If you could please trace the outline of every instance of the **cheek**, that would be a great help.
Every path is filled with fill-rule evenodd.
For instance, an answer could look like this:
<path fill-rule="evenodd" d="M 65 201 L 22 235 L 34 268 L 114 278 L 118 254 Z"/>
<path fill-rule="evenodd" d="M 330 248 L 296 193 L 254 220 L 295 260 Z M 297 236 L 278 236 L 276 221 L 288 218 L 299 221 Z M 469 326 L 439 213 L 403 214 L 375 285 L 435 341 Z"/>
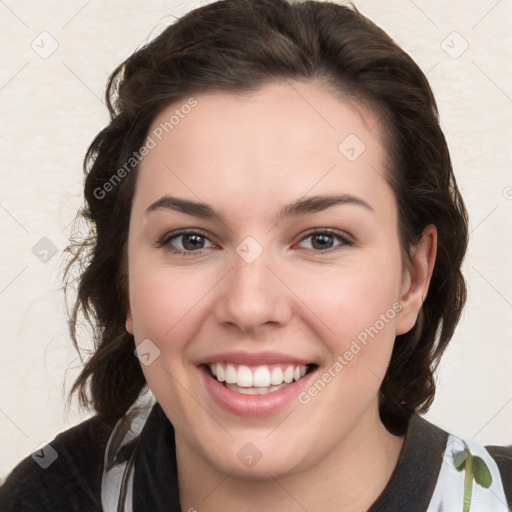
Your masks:
<path fill-rule="evenodd" d="M 145 265 L 141 262 L 141 272 L 135 265 L 130 276 L 130 303 L 133 320 L 134 335 L 137 342 L 149 337 L 161 350 L 177 350 L 180 345 L 180 340 L 190 337 L 201 324 L 194 320 L 201 309 L 205 295 L 212 286 L 210 278 L 203 272 L 189 272 L 185 269 L 176 269 L 172 270 L 159 265 Z"/>
<path fill-rule="evenodd" d="M 164 332 L 172 326 L 172 309 L 170 299 L 171 292 L 165 282 L 160 281 L 155 274 L 151 272 L 137 275 L 136 277 L 130 276 L 130 302 L 133 318 L 135 339 L 139 341 L 142 337 L 160 339 L 158 335 L 159 331 Z"/>
<path fill-rule="evenodd" d="M 194 339 L 202 323 L 198 318 L 200 300 L 206 291 L 198 289 L 199 279 L 188 279 L 186 273 L 173 271 L 154 265 L 140 265 L 145 269 L 140 272 L 134 265 L 130 281 L 130 302 L 132 313 L 135 342 L 137 346 L 148 339 L 158 348 L 158 355 L 149 365 L 140 365 L 152 392 L 161 403 L 168 404 L 172 418 L 186 417 L 186 412 L 190 407 L 188 393 L 183 396 L 182 389 L 192 389 L 188 370 L 187 351 L 188 340 Z"/>
<path fill-rule="evenodd" d="M 343 275 L 339 273 L 328 280 L 329 286 L 317 286 L 311 290 L 309 307 L 318 314 L 317 327 L 321 323 L 327 326 L 323 329 L 324 335 L 322 341 L 330 354 L 330 360 L 317 378 L 327 383 L 325 393 L 321 391 L 322 400 L 314 400 L 325 385 L 316 381 L 301 398 L 307 403 L 311 403 L 316 415 L 320 417 L 326 413 L 329 417 L 340 415 L 347 417 L 347 411 L 352 411 L 352 418 L 357 417 L 375 399 L 388 366 L 395 339 L 395 325 L 400 306 L 396 274 L 390 268 L 388 273 L 358 272 L 354 271 Z"/>
<path fill-rule="evenodd" d="M 318 276 L 307 283 L 297 284 L 299 298 L 304 296 L 304 302 L 324 323 L 335 339 L 347 342 L 377 323 L 381 330 L 388 330 L 394 326 L 394 320 L 398 307 L 400 271 L 397 266 L 393 268 L 383 265 L 376 267 L 352 267 L 340 269 L 335 269 L 323 276 Z M 386 316 L 384 329 L 381 320 L 382 316 Z"/>

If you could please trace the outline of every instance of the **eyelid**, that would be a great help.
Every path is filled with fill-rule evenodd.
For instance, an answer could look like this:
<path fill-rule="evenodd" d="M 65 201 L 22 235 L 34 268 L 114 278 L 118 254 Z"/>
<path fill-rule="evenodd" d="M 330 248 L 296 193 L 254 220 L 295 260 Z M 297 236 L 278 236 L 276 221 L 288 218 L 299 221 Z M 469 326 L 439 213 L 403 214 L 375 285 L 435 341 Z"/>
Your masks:
<path fill-rule="evenodd" d="M 202 229 L 196 228 L 184 228 L 169 232 L 160 237 L 156 244 L 157 247 L 165 249 L 174 254 L 187 255 L 200 255 L 207 249 L 218 248 L 218 244 L 212 241 L 210 235 Z M 306 251 L 321 255 L 329 253 L 345 246 L 352 246 L 355 242 L 352 236 L 345 232 L 332 228 L 316 228 L 312 228 L 300 234 L 300 238 L 294 246 L 302 242 L 311 236 L 325 234 L 338 238 L 338 240 L 341 242 L 333 247 L 322 250 L 317 250 L 303 247 Z M 198 235 L 207 240 L 213 245 L 209 247 L 201 248 L 195 250 L 184 250 L 173 248 L 170 243 L 171 240 L 185 235 Z"/>
<path fill-rule="evenodd" d="M 313 228 L 300 235 L 299 243 L 303 241 L 311 236 L 318 234 L 326 234 L 331 235 L 338 238 L 341 242 L 340 244 L 331 248 L 323 250 L 305 249 L 315 253 L 324 254 L 335 250 L 339 247 L 346 246 L 352 246 L 355 242 L 352 236 L 345 232 L 336 229 L 330 228 Z"/>
<path fill-rule="evenodd" d="M 308 236 L 312 234 L 321 233 L 326 233 L 335 235 L 339 236 L 348 240 L 353 240 L 352 236 L 346 232 L 335 228 L 321 227 L 314 227 L 316 228 L 311 228 L 300 234 L 303 237 Z"/>
<path fill-rule="evenodd" d="M 217 244 L 211 240 L 211 236 L 206 232 L 200 229 L 192 228 L 183 228 L 166 233 L 157 240 L 156 245 L 158 247 L 162 247 L 164 248 L 171 247 L 170 242 L 173 238 L 178 238 L 185 235 L 199 235 L 204 238 L 208 240 L 212 245 L 214 247 L 217 247 Z M 195 251 L 183 251 L 179 249 L 176 249 L 176 252 L 184 253 L 197 254 L 201 253 L 203 249 L 199 249 Z M 208 247 L 204 249 L 212 248 L 212 247 Z"/>

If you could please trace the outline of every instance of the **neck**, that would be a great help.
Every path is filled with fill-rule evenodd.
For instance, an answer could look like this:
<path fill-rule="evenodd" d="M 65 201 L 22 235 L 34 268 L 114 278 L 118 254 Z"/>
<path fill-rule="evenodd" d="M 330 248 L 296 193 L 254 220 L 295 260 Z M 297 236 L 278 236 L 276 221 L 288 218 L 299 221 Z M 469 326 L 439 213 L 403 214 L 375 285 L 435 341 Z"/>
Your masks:
<path fill-rule="evenodd" d="M 341 442 L 319 463 L 307 469 L 279 479 L 273 477 L 269 474 L 269 479 L 257 480 L 233 476 L 219 471 L 186 444 L 176 432 L 176 447 L 178 470 L 178 481 L 181 509 L 185 511 L 218 512 L 229 510 L 245 511 L 254 510 L 254 504 L 258 503 L 258 509 L 272 512 L 313 510 L 317 512 L 348 511 L 352 512 L 367 511 L 384 489 L 397 463 L 405 437 L 398 437 L 389 433 L 381 422 L 377 411 L 372 411 L 355 426 L 350 435 Z"/>

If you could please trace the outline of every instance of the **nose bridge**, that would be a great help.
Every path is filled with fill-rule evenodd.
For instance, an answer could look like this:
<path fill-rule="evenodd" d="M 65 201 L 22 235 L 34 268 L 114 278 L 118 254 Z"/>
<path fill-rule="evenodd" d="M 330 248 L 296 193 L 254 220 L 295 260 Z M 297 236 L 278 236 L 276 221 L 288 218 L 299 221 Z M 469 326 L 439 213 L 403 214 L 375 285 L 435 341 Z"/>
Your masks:
<path fill-rule="evenodd" d="M 258 327 L 268 323 L 283 323 L 289 318 L 290 306 L 286 287 L 278 280 L 271 269 L 276 264 L 272 262 L 271 250 L 266 250 L 252 237 L 247 237 L 236 249 L 233 259 L 233 269 L 226 278 L 222 293 L 217 302 L 216 315 L 219 322 L 234 324 L 244 331 L 257 329 Z"/>

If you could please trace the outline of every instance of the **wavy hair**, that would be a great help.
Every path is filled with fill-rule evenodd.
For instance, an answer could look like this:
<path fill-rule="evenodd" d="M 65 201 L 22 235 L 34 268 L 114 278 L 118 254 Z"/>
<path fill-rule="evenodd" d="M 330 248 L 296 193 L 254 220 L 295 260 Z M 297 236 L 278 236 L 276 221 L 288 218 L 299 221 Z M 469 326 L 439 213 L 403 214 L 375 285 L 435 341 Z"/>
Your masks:
<path fill-rule="evenodd" d="M 89 226 L 88 236 L 70 243 L 68 250 L 72 257 L 65 270 L 65 290 L 70 286 L 72 271 L 78 265 L 78 293 L 69 317 L 70 334 L 79 354 L 78 335 L 81 314 L 92 325 L 94 348 L 69 393 L 78 392 L 81 406 L 92 407 L 101 418 L 110 419 L 122 416 L 147 384 L 134 351 L 134 338 L 125 329 L 127 297 L 127 271 L 126 246 L 131 207 L 138 166 L 125 167 L 145 143 L 150 125 L 160 111 L 170 104 L 203 92 L 220 91 L 236 93 L 251 92 L 272 81 L 317 80 L 344 100 L 369 107 L 380 118 L 387 150 L 387 178 L 398 204 L 400 245 L 405 258 L 428 224 L 434 224 L 438 232 L 438 251 L 430 286 L 414 329 L 396 337 L 390 364 L 380 389 L 380 416 L 389 431 L 401 432 L 413 412 L 427 412 L 435 393 L 434 372 L 459 320 L 467 295 L 461 268 L 468 241 L 467 213 L 454 176 L 446 141 L 440 126 L 436 102 L 426 77 L 415 62 L 379 27 L 360 13 L 354 5 L 340 5 L 330 2 L 274 0 L 222 0 L 189 12 L 115 68 L 108 81 L 106 99 L 111 121 L 93 140 L 84 159 L 85 185 L 85 205 L 77 216 Z M 112 184 L 113 175 L 124 166 L 123 178 Z"/>

